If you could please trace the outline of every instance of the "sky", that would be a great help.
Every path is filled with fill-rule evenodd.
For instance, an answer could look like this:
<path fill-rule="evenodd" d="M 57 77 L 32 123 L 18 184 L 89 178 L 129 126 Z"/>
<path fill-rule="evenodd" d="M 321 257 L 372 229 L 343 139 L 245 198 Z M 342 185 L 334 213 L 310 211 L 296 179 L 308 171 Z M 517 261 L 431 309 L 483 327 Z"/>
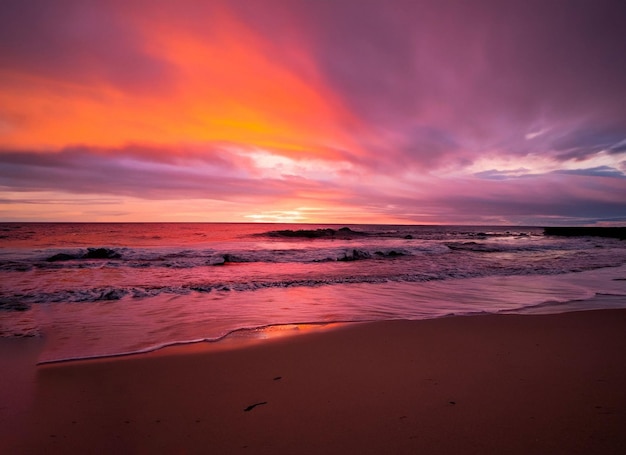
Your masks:
<path fill-rule="evenodd" d="M 626 3 L 621 0 L 258 0 L 101 0 L 3 0 L 0 4 L 0 221 L 161 221 L 559 225 L 626 225 Z"/>

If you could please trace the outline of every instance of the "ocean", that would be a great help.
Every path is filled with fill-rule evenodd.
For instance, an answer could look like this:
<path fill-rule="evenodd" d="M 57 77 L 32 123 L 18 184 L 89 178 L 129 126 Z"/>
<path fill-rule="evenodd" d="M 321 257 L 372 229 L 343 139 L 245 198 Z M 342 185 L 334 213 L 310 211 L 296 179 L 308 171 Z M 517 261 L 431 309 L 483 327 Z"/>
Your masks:
<path fill-rule="evenodd" d="M 291 333 L 312 325 L 396 319 L 418 319 L 489 313 L 555 313 L 588 309 L 626 307 L 626 242 L 615 238 L 549 236 L 540 227 L 484 226 L 334 225 L 217 223 L 1 223 L 0 228 L 0 337 L 41 337 L 45 340 L 40 362 L 49 362 L 145 352 L 174 344 L 204 341 L 216 342 L 229 335 L 263 337 L 271 330 Z"/>

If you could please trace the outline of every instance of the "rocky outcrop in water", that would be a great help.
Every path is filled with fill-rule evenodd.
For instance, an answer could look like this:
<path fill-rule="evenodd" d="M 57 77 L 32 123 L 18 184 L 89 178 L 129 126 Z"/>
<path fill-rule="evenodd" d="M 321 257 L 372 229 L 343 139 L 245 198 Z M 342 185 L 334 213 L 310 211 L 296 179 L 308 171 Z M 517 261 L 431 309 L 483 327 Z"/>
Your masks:
<path fill-rule="evenodd" d="M 392 250 L 387 252 L 378 251 L 375 253 L 377 256 L 384 257 L 394 257 L 405 256 L 405 252 Z"/>
<path fill-rule="evenodd" d="M 112 249 L 102 248 L 88 248 L 87 253 L 81 254 L 77 254 L 59 253 L 45 259 L 48 262 L 66 261 L 70 260 L 85 259 L 119 259 L 122 257 L 120 253 Z"/>
<path fill-rule="evenodd" d="M 312 239 L 317 238 L 333 238 L 346 239 L 355 237 L 366 236 L 367 234 L 363 232 L 355 231 L 347 227 L 343 227 L 337 230 L 329 228 L 310 229 L 290 230 L 291 229 L 266 232 L 268 233 L 264 234 L 271 237 L 303 238 L 308 238 Z"/>
<path fill-rule="evenodd" d="M 65 261 L 69 260 L 78 259 L 79 257 L 80 256 L 63 253 L 59 253 L 45 259 L 47 260 L 45 261 L 50 262 Z"/>
<path fill-rule="evenodd" d="M 117 259 L 121 258 L 121 254 L 112 249 L 102 248 L 88 248 L 88 252 L 81 257 L 87 259 Z"/>
<path fill-rule="evenodd" d="M 353 261 L 369 259 L 376 258 L 393 258 L 406 255 L 404 252 L 392 250 L 390 251 L 376 251 L 373 256 L 370 252 L 356 249 L 352 249 L 345 252 L 343 257 L 336 259 L 339 261 Z"/>
<path fill-rule="evenodd" d="M 220 256 L 212 258 L 208 263 L 210 265 L 217 265 L 215 266 L 223 265 L 231 263 L 248 262 L 243 258 L 238 257 L 229 253 L 227 253 Z"/>
<path fill-rule="evenodd" d="M 0 311 L 25 311 L 31 308 L 28 304 L 21 302 L 17 300 L 0 300 Z"/>
<path fill-rule="evenodd" d="M 355 249 L 346 252 L 343 257 L 339 258 L 338 257 L 338 261 L 352 261 L 372 258 L 369 252 Z"/>

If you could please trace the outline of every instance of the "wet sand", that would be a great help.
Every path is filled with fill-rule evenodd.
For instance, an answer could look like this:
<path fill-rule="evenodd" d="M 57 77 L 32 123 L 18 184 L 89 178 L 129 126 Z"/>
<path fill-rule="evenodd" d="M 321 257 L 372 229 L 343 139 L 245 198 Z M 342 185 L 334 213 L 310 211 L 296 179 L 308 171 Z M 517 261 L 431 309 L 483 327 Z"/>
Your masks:
<path fill-rule="evenodd" d="M 0 453 L 216 453 L 290 453 L 475 453 L 626 454 L 626 310 L 602 310 L 550 315 L 494 315 L 443 318 L 435 320 L 364 323 L 241 345 L 230 343 L 218 348 L 204 344 L 168 349 L 145 355 L 38 366 L 36 370 L 34 400 L 24 412 L 21 428 L 0 427 Z"/>

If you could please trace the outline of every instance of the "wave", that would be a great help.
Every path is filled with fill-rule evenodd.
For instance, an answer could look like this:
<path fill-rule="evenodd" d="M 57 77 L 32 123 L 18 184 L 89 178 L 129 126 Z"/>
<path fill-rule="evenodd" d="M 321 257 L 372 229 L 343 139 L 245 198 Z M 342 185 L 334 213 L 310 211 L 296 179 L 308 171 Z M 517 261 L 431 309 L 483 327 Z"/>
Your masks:
<path fill-rule="evenodd" d="M 105 244 L 80 248 L 46 247 L 34 249 L 4 247 L 0 249 L 0 271 L 24 272 L 43 269 L 77 269 L 110 267 L 153 268 L 190 268 L 209 265 L 216 266 L 235 263 L 308 263 L 335 261 L 354 261 L 384 259 L 396 259 L 411 256 L 434 255 L 533 252 L 592 250 L 598 248 L 611 248 L 626 249 L 620 240 L 547 237 L 532 231 L 449 230 L 435 229 L 429 230 L 404 227 L 396 229 L 355 229 L 344 227 L 339 229 L 327 228 L 292 230 L 288 229 L 255 233 L 222 242 L 195 243 L 176 245 L 161 244 L 156 235 L 146 235 L 160 244 L 113 246 Z M 195 238 L 202 234 L 197 232 L 190 235 Z"/>
<path fill-rule="evenodd" d="M 0 311 L 26 311 L 34 304 L 65 303 L 82 303 L 116 301 L 126 298 L 139 299 L 165 294 L 176 295 L 187 295 L 193 293 L 232 292 L 246 292 L 264 289 L 301 287 L 306 288 L 351 284 L 413 283 L 474 278 L 517 276 L 546 276 L 572 272 L 572 270 L 562 271 L 542 270 L 540 274 L 531 269 L 463 270 L 442 270 L 436 273 L 429 271 L 414 273 L 407 272 L 390 275 L 364 275 L 330 276 L 311 278 L 299 278 L 275 280 L 268 279 L 258 280 L 190 282 L 173 285 L 151 286 L 108 286 L 74 289 L 65 289 L 48 292 L 34 292 L 0 296 Z M 344 261 L 360 260 L 352 258 Z"/>
<path fill-rule="evenodd" d="M 232 263 L 310 263 L 330 261 L 345 261 L 375 259 L 392 259 L 419 253 L 448 251 L 447 247 L 439 245 L 425 246 L 425 245 L 393 247 L 378 244 L 374 245 L 363 245 L 355 249 L 342 244 L 335 247 L 279 249 L 237 249 L 221 251 L 214 249 L 179 250 L 167 249 L 143 249 L 95 247 L 86 249 L 62 250 L 51 251 L 46 254 L 0 261 L 0 271 L 9 271 L 24 272 L 36 269 L 123 267 L 139 268 L 154 267 L 179 268 L 191 268 L 201 266 L 217 266 Z"/>
<path fill-rule="evenodd" d="M 329 240 L 366 238 L 373 239 L 404 239 L 409 240 L 416 239 L 429 241 L 463 239 L 470 240 L 501 239 L 505 238 L 520 239 L 526 239 L 543 237 L 538 228 L 532 228 L 527 231 L 495 230 L 484 230 L 444 229 L 438 228 L 428 229 L 424 226 L 420 226 L 413 229 L 409 226 L 402 226 L 397 229 L 382 229 L 379 225 L 378 229 L 360 230 L 344 227 L 338 229 L 326 228 L 291 230 L 293 229 L 276 230 L 253 234 L 252 237 L 262 237 L 292 239 L 325 239 Z"/>
<path fill-rule="evenodd" d="M 232 263 L 309 263 L 333 261 L 352 261 L 376 259 L 395 259 L 408 256 L 447 254 L 454 251 L 483 253 L 495 252 L 539 251 L 562 248 L 560 246 L 532 245 L 531 243 L 515 244 L 500 244 L 496 242 L 428 242 L 403 238 L 390 241 L 360 242 L 341 242 L 336 245 L 308 246 L 297 248 L 239 248 L 229 249 L 217 248 L 195 249 L 157 248 L 126 248 L 92 247 L 84 249 L 54 249 L 35 252 L 29 255 L 17 255 L 0 261 L 0 271 L 26 272 L 35 269 L 43 269 L 119 267 L 144 268 L 156 267 L 177 268 L 190 268 L 209 265 L 217 266 Z"/>
<path fill-rule="evenodd" d="M 624 308 L 626 291 L 623 280 L 626 269 L 622 267 L 551 276 L 535 276 L 531 279 L 521 276 L 489 276 L 472 279 L 438 281 L 425 276 L 410 275 L 393 277 L 396 281 L 420 278 L 425 283 L 418 285 L 390 280 L 376 284 L 351 283 L 352 277 L 342 280 L 345 284 L 336 286 L 323 286 L 325 280 L 291 280 L 262 283 L 238 283 L 244 287 L 201 282 L 184 286 L 143 287 L 95 287 L 82 294 L 100 299 L 91 304 L 72 304 L 32 305 L 31 311 L 10 311 L 0 316 L 0 336 L 37 336 L 38 332 L 46 336 L 46 345 L 41 360 L 65 360 L 144 352 L 181 343 L 201 341 L 214 341 L 239 333 L 245 337 L 258 331 L 261 337 L 266 327 L 279 327 L 301 321 L 326 324 L 330 323 L 398 319 L 425 319 L 450 315 L 470 315 L 492 313 L 560 312 L 609 307 Z M 237 292 L 253 285 L 259 290 L 253 293 Z M 135 296 L 147 296 L 151 294 L 155 297 L 133 300 Z M 602 301 L 589 299 L 602 294 Z M 284 289 L 299 284 L 302 288 Z M 173 297 L 163 293 L 181 294 Z M 344 269 L 347 264 L 335 264 Z M 443 274 L 431 278 L 444 278 Z"/>
<path fill-rule="evenodd" d="M 351 277 L 322 280 L 310 279 L 302 279 L 266 282 L 214 283 L 209 284 L 197 283 L 174 286 L 152 287 L 100 287 L 84 289 L 75 289 L 47 292 L 31 293 L 9 297 L 5 300 L 0 300 L 0 311 L 24 311 L 29 309 L 32 304 L 61 303 L 81 303 L 120 300 L 126 297 L 135 298 L 153 297 L 162 294 L 184 295 L 194 292 L 200 293 L 242 291 L 252 291 L 269 288 L 306 287 L 316 287 L 326 285 L 356 283 L 378 283 L 390 281 L 388 279 L 373 277 Z M 429 279 L 416 280 L 398 279 L 392 281 L 429 281 Z"/>
<path fill-rule="evenodd" d="M 523 244 L 519 245 L 503 244 L 495 242 L 485 242 L 467 241 L 465 242 L 448 242 L 444 243 L 450 250 L 480 253 L 503 253 L 507 252 L 511 253 L 518 252 L 532 252 L 558 250 L 563 249 L 563 245 L 550 245 L 552 246 L 541 245 Z"/>

